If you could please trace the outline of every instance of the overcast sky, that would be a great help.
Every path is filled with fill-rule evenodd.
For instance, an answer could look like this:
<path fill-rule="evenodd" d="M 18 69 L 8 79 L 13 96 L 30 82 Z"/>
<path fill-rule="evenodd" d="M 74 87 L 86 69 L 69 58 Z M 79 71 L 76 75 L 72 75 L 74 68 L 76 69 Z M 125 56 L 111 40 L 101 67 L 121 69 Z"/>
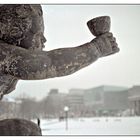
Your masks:
<path fill-rule="evenodd" d="M 74 47 L 82 44 L 88 42 L 94 38 L 94 37 L 90 32 L 86 25 L 86 22 L 94 17 L 107 15 L 111 17 L 111 31 L 116 38 L 120 51 L 118 54 L 112 55 L 104 58 L 98 59 L 95 63 L 69 76 L 59 78 L 55 78 L 46 80 L 34 81 L 19 81 L 17 85 L 16 90 L 11 93 L 10 96 L 18 96 L 21 94 L 26 93 L 30 96 L 40 98 L 46 95 L 48 91 L 52 88 L 58 88 L 61 92 L 65 92 L 72 88 L 90 88 L 95 87 L 101 85 L 114 85 L 121 86 L 130 87 L 134 85 L 140 85 L 140 23 L 140 5 L 42 5 L 44 17 L 45 29 L 45 36 L 47 39 L 47 43 L 44 45 L 46 46 L 44 50 L 52 50 L 57 48 L 66 47 Z"/>

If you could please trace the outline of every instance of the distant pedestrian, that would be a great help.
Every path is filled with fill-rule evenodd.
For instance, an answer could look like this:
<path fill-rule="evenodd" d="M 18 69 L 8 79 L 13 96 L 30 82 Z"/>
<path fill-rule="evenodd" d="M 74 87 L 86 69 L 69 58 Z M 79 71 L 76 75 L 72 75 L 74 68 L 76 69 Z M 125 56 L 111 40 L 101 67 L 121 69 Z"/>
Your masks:
<path fill-rule="evenodd" d="M 40 120 L 41 119 L 37 118 L 37 123 L 40 128 Z"/>

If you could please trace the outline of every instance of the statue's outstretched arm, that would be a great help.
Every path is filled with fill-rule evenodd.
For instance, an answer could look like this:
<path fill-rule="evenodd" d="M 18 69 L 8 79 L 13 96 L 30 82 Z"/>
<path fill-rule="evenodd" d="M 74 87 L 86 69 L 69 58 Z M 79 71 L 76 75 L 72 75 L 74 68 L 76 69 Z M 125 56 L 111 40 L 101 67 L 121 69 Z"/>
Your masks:
<path fill-rule="evenodd" d="M 112 54 L 118 52 L 119 50 L 115 41 L 111 33 L 107 33 L 95 39 L 90 42 L 83 45 L 77 47 L 67 48 L 62 48 L 46 52 L 44 51 L 31 51 L 15 46 L 4 43 L 0 43 L 0 51 L 2 59 L 1 65 L 2 71 L 6 74 L 12 75 L 13 76 L 19 79 L 28 80 L 33 80 L 46 79 L 56 77 L 65 76 L 73 73 L 87 66 L 92 63 L 100 57 Z"/>

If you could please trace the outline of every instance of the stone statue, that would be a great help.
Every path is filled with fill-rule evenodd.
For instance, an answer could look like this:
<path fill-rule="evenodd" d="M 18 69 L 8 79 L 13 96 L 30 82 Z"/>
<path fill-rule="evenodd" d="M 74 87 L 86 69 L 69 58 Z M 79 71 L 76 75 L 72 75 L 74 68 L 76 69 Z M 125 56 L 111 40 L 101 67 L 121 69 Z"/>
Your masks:
<path fill-rule="evenodd" d="M 41 136 L 42 134 L 40 127 L 38 126 L 34 123 L 30 121 L 22 119 L 4 119 L 6 120 L 1 120 L 0 123 L 0 136 Z"/>
<path fill-rule="evenodd" d="M 34 80 L 47 79 L 49 78 L 65 76 L 73 73 L 91 64 L 99 58 L 119 52 L 116 41 L 112 34 L 108 32 L 98 36 L 94 39 L 89 42 L 82 45 L 76 47 L 66 48 L 61 48 L 49 51 L 43 51 L 44 43 L 46 40 L 43 34 L 44 33 L 43 14 L 42 9 L 40 5 L 31 5 L 18 4 L 14 5 L 0 5 L 0 98 L 14 90 L 16 86 L 18 80 L 22 79 L 23 80 Z"/>

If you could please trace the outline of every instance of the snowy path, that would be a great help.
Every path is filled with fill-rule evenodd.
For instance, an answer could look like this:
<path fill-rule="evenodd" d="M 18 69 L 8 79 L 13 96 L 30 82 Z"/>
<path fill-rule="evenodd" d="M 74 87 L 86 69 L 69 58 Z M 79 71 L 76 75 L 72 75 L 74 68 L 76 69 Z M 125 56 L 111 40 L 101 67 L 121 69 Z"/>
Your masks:
<path fill-rule="evenodd" d="M 45 120 L 41 120 L 41 124 L 42 134 L 45 135 L 140 135 L 140 117 L 125 117 L 121 118 L 117 117 L 110 117 L 108 118 L 82 118 L 75 120 L 69 119 L 68 126 L 68 130 L 65 130 L 65 121 L 61 122 L 55 119 L 50 121 Z"/>

